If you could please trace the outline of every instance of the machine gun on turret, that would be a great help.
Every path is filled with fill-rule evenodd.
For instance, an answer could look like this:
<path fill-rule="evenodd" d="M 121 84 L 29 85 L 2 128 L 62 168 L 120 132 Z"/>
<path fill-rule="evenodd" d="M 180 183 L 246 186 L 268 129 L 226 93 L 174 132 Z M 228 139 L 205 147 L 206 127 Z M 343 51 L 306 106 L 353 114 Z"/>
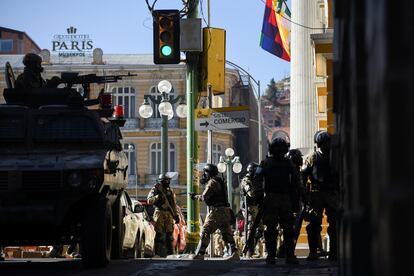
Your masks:
<path fill-rule="evenodd" d="M 101 92 L 97 99 L 90 99 L 90 84 L 93 83 L 99 84 L 116 82 L 126 77 L 136 76 L 136 74 L 131 74 L 103 76 L 98 76 L 94 74 L 81 75 L 77 72 L 61 72 L 61 78 L 57 77 L 53 79 L 54 85 L 64 84 L 64 88 L 50 88 L 46 87 L 38 88 L 34 88 L 27 90 L 17 89 L 12 87 L 4 89 L 4 94 L 3 94 L 7 104 L 14 104 L 23 105 L 34 108 L 44 105 L 59 105 L 82 106 L 89 106 L 103 103 L 102 102 L 103 98 L 107 98 L 111 94 Z M 72 88 L 76 84 L 82 85 L 84 92 L 82 95 Z"/>
<path fill-rule="evenodd" d="M 82 85 L 84 92 L 83 96 L 85 99 L 89 99 L 90 88 L 90 84 L 93 83 L 99 84 L 106 83 L 112 83 L 122 79 L 122 78 L 136 76 L 136 74 L 130 74 L 128 71 L 128 74 L 121 75 L 99 76 L 95 75 L 97 74 L 78 75 L 78 72 L 62 72 L 61 74 L 60 83 L 65 84 L 65 88 L 72 88 L 73 84 L 78 84 Z"/>

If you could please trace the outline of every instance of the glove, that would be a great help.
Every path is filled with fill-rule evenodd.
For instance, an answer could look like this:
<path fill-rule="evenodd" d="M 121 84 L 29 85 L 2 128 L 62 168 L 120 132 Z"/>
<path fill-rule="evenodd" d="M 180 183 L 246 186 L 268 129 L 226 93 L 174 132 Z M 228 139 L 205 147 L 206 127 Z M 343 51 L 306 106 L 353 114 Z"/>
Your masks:
<path fill-rule="evenodd" d="M 196 200 L 196 193 L 192 192 L 188 193 L 188 194 L 192 200 Z"/>
<path fill-rule="evenodd" d="M 175 224 L 179 224 L 180 220 L 178 215 L 174 217 Z"/>

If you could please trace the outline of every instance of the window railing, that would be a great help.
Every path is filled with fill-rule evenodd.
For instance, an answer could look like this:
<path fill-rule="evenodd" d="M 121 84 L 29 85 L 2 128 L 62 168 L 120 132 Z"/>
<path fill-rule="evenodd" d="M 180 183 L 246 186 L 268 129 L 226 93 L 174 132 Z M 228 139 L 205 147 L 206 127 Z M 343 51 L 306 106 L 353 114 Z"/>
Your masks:
<path fill-rule="evenodd" d="M 120 130 L 134 129 L 138 129 L 139 127 L 139 120 L 141 119 L 137 118 L 126 118 L 126 121 L 124 126 L 120 128 L 122 129 Z"/>
<path fill-rule="evenodd" d="M 149 119 L 145 119 L 145 128 L 154 129 L 160 129 L 162 126 L 162 118 L 147 118 Z M 179 118 L 172 118 L 172 119 L 168 121 L 168 128 L 178 128 L 179 126 Z"/>

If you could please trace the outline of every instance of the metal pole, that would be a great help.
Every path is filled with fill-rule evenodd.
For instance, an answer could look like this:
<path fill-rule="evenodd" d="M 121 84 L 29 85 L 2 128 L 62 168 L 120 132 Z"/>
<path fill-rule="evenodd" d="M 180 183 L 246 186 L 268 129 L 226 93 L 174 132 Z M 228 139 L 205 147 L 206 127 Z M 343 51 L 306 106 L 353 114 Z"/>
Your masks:
<path fill-rule="evenodd" d="M 257 83 L 258 89 L 258 133 L 258 152 L 258 163 L 260 163 L 263 159 L 263 155 L 262 157 L 263 151 L 263 144 L 262 146 L 263 141 L 262 134 L 263 130 L 262 129 L 262 124 L 265 122 L 262 122 L 261 105 L 261 98 L 260 83 L 260 79 Z"/>
<path fill-rule="evenodd" d="M 168 122 L 168 116 L 162 115 L 162 119 L 161 136 L 161 174 L 166 174 L 168 170 Z"/>
<path fill-rule="evenodd" d="M 228 199 L 230 206 L 231 209 L 233 209 L 232 189 L 232 162 L 231 157 L 227 157 L 226 163 L 227 167 L 227 183 L 228 195 Z"/>
<path fill-rule="evenodd" d="M 197 145 L 196 136 L 194 129 L 194 111 L 196 103 L 198 88 L 197 78 L 198 68 L 198 52 L 186 52 L 186 59 L 187 64 L 186 81 L 187 112 L 188 116 L 187 121 L 187 192 L 198 192 L 198 184 L 194 180 L 194 172 L 193 170 L 197 155 L 196 150 Z M 186 252 L 194 252 L 198 243 L 199 237 L 199 204 L 187 196 L 187 223 L 188 227 L 187 238 Z M 199 0 L 188 0 L 189 13 L 187 18 L 198 18 L 198 10 Z"/>
<path fill-rule="evenodd" d="M 211 23 L 211 19 L 210 6 L 210 0 L 208 0 L 207 4 L 208 8 L 208 23 L 207 21 L 208 25 L 207 27 L 210 27 Z"/>
<path fill-rule="evenodd" d="M 208 130 L 207 133 L 208 134 L 207 141 L 207 163 L 213 163 L 213 145 L 212 147 L 213 139 L 213 134 L 212 130 Z M 212 88 L 211 84 L 208 84 L 207 87 L 208 103 L 208 107 L 211 108 L 213 107 L 212 100 Z M 214 257 L 214 241 L 213 234 L 211 234 L 210 237 L 209 252 L 210 250 L 210 257 Z M 209 207 L 207 207 L 207 212 L 208 214 L 210 210 Z"/>

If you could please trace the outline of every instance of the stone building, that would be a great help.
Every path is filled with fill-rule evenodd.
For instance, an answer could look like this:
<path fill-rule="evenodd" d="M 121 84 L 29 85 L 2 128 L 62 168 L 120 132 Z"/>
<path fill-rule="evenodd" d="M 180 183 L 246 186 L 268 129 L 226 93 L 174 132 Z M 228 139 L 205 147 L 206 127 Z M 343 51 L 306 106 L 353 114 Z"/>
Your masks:
<path fill-rule="evenodd" d="M 173 96 L 185 95 L 186 87 L 186 64 L 168 65 L 154 65 L 152 61 L 152 55 L 112 54 L 104 54 L 101 49 L 95 48 L 92 55 L 85 57 L 73 57 L 63 58 L 52 54 L 47 50 L 42 50 L 40 54 L 43 58 L 44 78 L 49 79 L 54 76 L 60 76 L 61 72 L 77 72 L 81 75 L 90 74 L 103 75 L 136 74 L 136 76 L 124 78 L 118 82 L 112 83 L 91 85 L 91 97 L 96 97 L 101 88 L 112 93 L 113 104 L 123 105 L 126 119 L 126 123 L 122 130 L 124 148 L 129 158 L 129 182 L 128 191 L 131 196 L 144 199 L 160 173 L 161 161 L 161 119 L 156 107 L 153 105 L 154 113 L 150 119 L 139 118 L 138 110 L 144 99 L 144 95 L 155 94 L 155 86 L 163 79 L 169 80 L 172 84 L 174 89 Z M 178 195 L 178 203 L 185 208 L 186 202 L 186 118 L 182 119 L 175 115 L 168 123 L 169 154 L 168 171 L 177 173 L 172 182 L 172 186 Z M 239 85 L 240 77 L 237 70 L 226 69 L 226 93 L 213 99 L 215 107 L 230 106 L 238 103 L 234 95 L 241 91 L 233 88 Z M 213 135 L 213 162 L 218 163 L 220 155 L 224 155 L 224 150 L 228 147 L 234 147 L 233 142 L 235 138 L 234 132 L 228 131 L 215 131 Z M 0 55 L 0 68 L 3 70 L 6 61 L 10 62 L 16 76 L 23 71 L 22 55 Z M 207 132 L 198 132 L 198 163 L 206 162 Z M 4 102 L 2 94 L 5 85 L 4 74 L 0 74 L 0 102 Z M 81 91 L 82 86 L 74 87 Z M 199 101 L 199 106 L 203 101 L 202 97 Z M 254 157 L 245 157 L 246 161 Z M 249 153 L 240 152 L 241 156 Z M 239 151 L 235 148 L 237 155 Z"/>

